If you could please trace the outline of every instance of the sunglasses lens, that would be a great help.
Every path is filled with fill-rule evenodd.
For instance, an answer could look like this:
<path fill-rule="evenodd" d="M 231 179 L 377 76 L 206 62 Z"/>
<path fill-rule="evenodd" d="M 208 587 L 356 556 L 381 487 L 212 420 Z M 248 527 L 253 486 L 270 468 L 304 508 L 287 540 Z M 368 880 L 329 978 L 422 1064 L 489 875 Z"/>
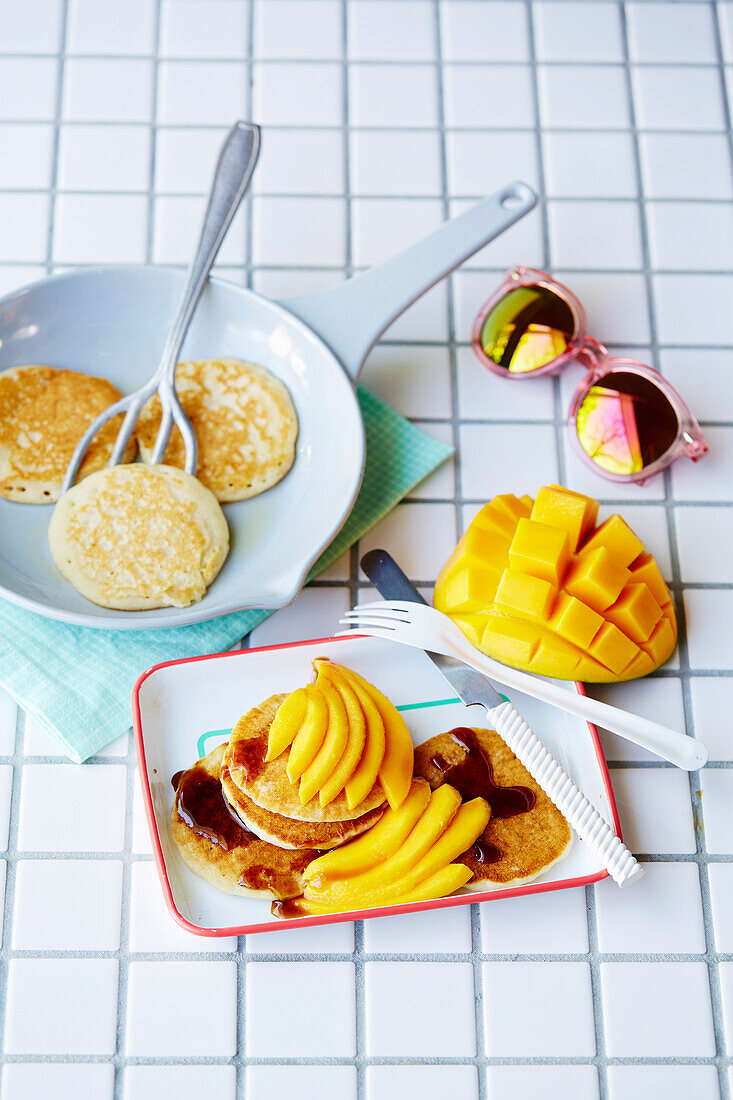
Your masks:
<path fill-rule="evenodd" d="M 481 327 L 480 342 L 485 355 L 495 363 L 512 373 L 529 373 L 545 366 L 563 354 L 575 333 L 575 323 L 572 311 L 563 298 L 549 288 L 536 285 L 518 287 L 508 292 L 490 311 Z"/>
<path fill-rule="evenodd" d="M 661 389 L 651 381 L 635 373 L 619 371 L 606 375 L 588 390 L 581 403 L 577 415 L 577 434 L 583 448 L 600 467 L 612 473 L 626 475 L 637 473 L 651 465 L 668 451 L 677 437 L 679 424 L 675 409 Z"/>

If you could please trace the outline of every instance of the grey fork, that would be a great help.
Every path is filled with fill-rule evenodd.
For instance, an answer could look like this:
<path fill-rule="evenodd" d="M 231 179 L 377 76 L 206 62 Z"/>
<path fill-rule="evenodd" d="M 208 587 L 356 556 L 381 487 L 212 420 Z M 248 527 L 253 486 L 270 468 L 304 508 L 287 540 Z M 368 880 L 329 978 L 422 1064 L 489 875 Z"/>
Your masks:
<path fill-rule="evenodd" d="M 158 391 L 161 400 L 162 417 L 152 456 L 152 463 L 159 463 L 165 454 L 175 421 L 184 440 L 186 471 L 193 476 L 197 468 L 197 441 L 189 421 L 182 408 L 175 389 L 175 373 L 182 345 L 211 268 L 234 216 L 248 188 L 260 152 L 260 128 L 252 123 L 239 121 L 230 129 L 220 152 L 196 251 L 188 271 L 185 286 L 155 374 L 139 389 L 125 396 L 105 410 L 91 424 L 78 443 L 67 469 L 61 491 L 66 492 L 74 483 L 88 446 L 104 424 L 121 412 L 126 413 L 110 457 L 109 465 L 117 465 L 123 456 L 144 404 Z"/>

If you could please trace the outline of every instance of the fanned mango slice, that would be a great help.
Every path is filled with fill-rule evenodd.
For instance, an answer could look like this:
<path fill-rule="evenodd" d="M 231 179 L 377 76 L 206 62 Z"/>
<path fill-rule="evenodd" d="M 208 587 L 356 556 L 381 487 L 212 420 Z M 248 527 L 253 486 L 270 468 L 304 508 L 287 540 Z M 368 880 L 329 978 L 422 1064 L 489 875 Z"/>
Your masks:
<path fill-rule="evenodd" d="M 493 499 L 479 511 L 439 575 L 434 594 L 435 607 L 452 617 L 469 640 L 491 657 L 527 671 L 557 678 L 604 682 L 631 679 L 649 673 L 671 656 L 677 641 L 677 624 L 671 596 L 654 559 L 620 515 L 613 515 L 597 527 L 598 501 L 560 486 L 552 485 L 540 489 L 535 500 L 504 495 Z"/>
<path fill-rule="evenodd" d="M 357 696 L 350 684 L 339 677 L 334 677 L 331 665 L 325 664 L 321 667 L 321 673 L 328 678 L 340 695 L 344 703 L 347 715 L 348 729 L 347 744 L 333 771 L 320 789 L 319 796 L 321 807 L 327 806 L 343 790 L 348 779 L 358 765 L 364 750 L 366 739 L 366 721 Z"/>
<path fill-rule="evenodd" d="M 317 913 L 329 913 L 445 896 L 466 883 L 471 876 L 469 869 L 453 862 L 475 842 L 484 830 L 490 818 L 490 807 L 482 797 L 461 805 L 459 792 L 445 783 L 426 797 L 421 781 L 414 781 L 403 805 L 398 810 L 388 809 L 378 824 L 368 834 L 312 862 L 307 869 L 304 896 L 285 904 L 285 914 L 292 916 Z"/>
<path fill-rule="evenodd" d="M 317 685 L 326 702 L 328 713 L 327 731 L 322 744 L 311 764 L 303 773 L 300 780 L 299 797 L 304 806 L 318 792 L 332 772 L 343 754 L 348 738 L 348 722 L 345 705 L 340 695 L 329 682 L 318 683 L 324 678 L 320 677 Z"/>
<path fill-rule="evenodd" d="M 353 670 L 348 670 L 348 676 L 352 683 L 358 683 L 376 704 L 384 724 L 385 736 L 385 751 L 379 771 L 379 779 L 392 809 L 398 808 L 407 796 L 411 784 L 414 760 L 414 748 L 407 725 L 397 709 L 385 695 Z"/>
<path fill-rule="evenodd" d="M 308 701 L 308 705 L 305 719 L 292 744 L 287 769 L 287 773 L 291 783 L 295 783 L 310 764 L 318 752 L 325 737 L 328 724 L 328 709 L 322 692 L 310 684 L 305 690 Z"/>
<path fill-rule="evenodd" d="M 269 730 L 267 752 L 265 760 L 269 761 L 278 757 L 284 750 L 290 746 L 303 723 L 307 711 L 308 699 L 305 689 L 298 689 L 290 694 L 279 708 Z"/>

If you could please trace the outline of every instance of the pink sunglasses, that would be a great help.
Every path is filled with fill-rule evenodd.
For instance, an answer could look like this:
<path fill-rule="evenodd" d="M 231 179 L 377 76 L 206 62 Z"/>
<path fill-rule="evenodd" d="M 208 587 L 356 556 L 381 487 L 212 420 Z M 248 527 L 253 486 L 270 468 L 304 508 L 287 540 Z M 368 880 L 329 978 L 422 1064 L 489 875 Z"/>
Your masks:
<path fill-rule="evenodd" d="M 697 421 L 680 395 L 658 371 L 635 360 L 612 358 L 605 347 L 588 336 L 586 315 L 580 302 L 570 290 L 541 271 L 520 266 L 511 270 L 477 315 L 472 332 L 472 345 L 480 361 L 496 374 L 511 380 L 556 374 L 574 359 L 587 367 L 588 372 L 575 393 L 568 416 L 572 442 L 582 460 L 601 475 L 618 482 L 644 482 L 683 455 L 697 462 L 709 449 Z"/>

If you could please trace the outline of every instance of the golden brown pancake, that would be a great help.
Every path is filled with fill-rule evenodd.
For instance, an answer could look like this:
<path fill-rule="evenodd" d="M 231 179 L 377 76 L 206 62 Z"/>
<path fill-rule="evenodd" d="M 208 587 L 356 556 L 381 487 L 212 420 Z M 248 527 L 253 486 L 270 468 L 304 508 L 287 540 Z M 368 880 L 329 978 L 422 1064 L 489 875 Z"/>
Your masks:
<path fill-rule="evenodd" d="M 473 729 L 479 744 L 488 754 L 492 766 L 494 784 L 507 787 L 519 785 L 530 789 L 535 795 L 534 806 L 527 811 L 503 818 L 492 816 L 481 838 L 484 843 L 500 849 L 502 856 L 495 862 L 480 862 L 473 847 L 457 859 L 473 871 L 474 877 L 464 889 L 475 890 L 516 885 L 534 878 L 566 854 L 571 840 L 571 830 L 566 820 L 519 761 L 496 731 L 484 729 Z M 450 733 L 441 733 L 415 748 L 415 775 L 426 778 L 433 789 L 441 785 L 445 778 L 443 772 L 432 761 L 438 755 L 450 765 L 460 764 L 466 757 L 466 750 L 455 742 Z"/>
<path fill-rule="evenodd" d="M 287 387 L 265 368 L 233 358 L 181 362 L 176 369 L 176 391 L 198 441 L 198 465 L 196 476 L 222 501 L 235 501 L 255 496 L 273 486 L 285 476 L 294 462 L 298 427 L 297 416 Z M 141 453 L 145 461 L 150 461 L 161 418 L 160 398 L 155 395 L 143 408 L 136 431 Z M 184 468 L 184 448 L 179 429 L 175 426 L 163 461 L 169 465 Z"/>
<path fill-rule="evenodd" d="M 387 798 L 378 780 L 364 800 L 350 811 L 343 791 L 323 809 L 317 795 L 304 805 L 300 802 L 298 784 L 291 784 L 287 774 L 288 753 L 284 752 L 277 758 L 265 763 L 269 728 L 280 705 L 287 696 L 280 694 L 272 696 L 243 715 L 233 729 L 223 762 L 230 772 L 231 781 L 258 806 L 273 813 L 301 821 L 316 822 L 352 821 L 383 805 Z"/>
<path fill-rule="evenodd" d="M 10 500 L 32 504 L 47 504 L 58 500 L 67 466 L 82 435 L 95 418 L 122 396 L 110 381 L 74 371 L 31 365 L 11 368 L 0 373 L 0 496 Z M 124 414 L 119 414 L 104 426 L 87 449 L 78 477 L 83 478 L 107 465 Z M 122 461 L 129 462 L 135 457 L 136 444 L 133 436 L 126 449 Z"/>
<path fill-rule="evenodd" d="M 286 849 L 316 849 L 323 850 L 335 848 L 360 835 L 377 822 L 384 812 L 384 807 L 380 806 L 358 818 L 347 821 L 329 821 L 311 822 L 293 819 L 267 810 L 257 805 L 232 782 L 228 768 L 222 765 L 221 774 L 222 789 L 229 806 L 246 828 L 261 839 Z"/>
<path fill-rule="evenodd" d="M 221 787 L 221 765 L 225 746 L 219 746 L 181 775 L 178 781 L 171 821 L 173 838 L 185 862 L 193 871 L 215 887 L 229 893 L 251 897 L 286 899 L 302 894 L 302 871 L 320 853 L 308 850 L 290 851 L 263 841 L 249 832 L 237 822 L 225 802 Z"/>

